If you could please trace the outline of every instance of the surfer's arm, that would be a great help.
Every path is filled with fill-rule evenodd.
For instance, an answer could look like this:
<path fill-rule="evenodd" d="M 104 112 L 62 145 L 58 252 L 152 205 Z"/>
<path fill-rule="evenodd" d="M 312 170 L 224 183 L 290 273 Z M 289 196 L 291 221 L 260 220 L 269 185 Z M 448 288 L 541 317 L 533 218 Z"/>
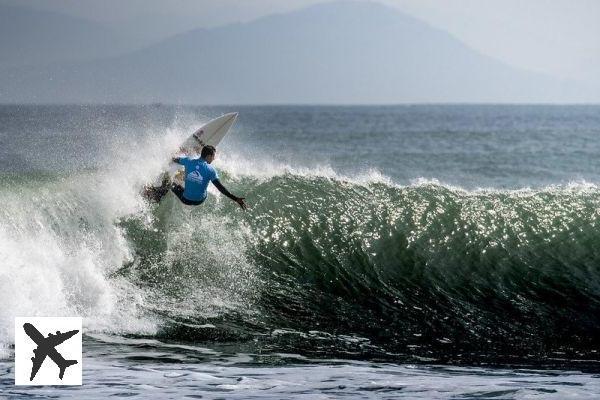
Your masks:
<path fill-rule="evenodd" d="M 186 158 L 188 157 L 173 157 L 172 160 L 172 162 L 182 165 L 184 165 L 183 159 L 184 160 L 188 159 Z"/>
<path fill-rule="evenodd" d="M 221 193 L 239 204 L 241 208 L 245 210 L 247 207 L 245 201 L 244 203 L 244 198 L 238 197 L 229 192 L 221 183 L 218 178 L 211 181 L 215 186 Z"/>

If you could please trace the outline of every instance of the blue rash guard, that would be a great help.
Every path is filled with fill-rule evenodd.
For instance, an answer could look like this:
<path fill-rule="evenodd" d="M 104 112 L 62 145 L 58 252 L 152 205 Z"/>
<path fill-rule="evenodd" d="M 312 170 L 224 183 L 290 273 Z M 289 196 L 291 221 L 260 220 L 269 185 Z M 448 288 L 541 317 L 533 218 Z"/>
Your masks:
<path fill-rule="evenodd" d="M 176 161 L 185 167 L 185 188 L 183 194 L 184 198 L 193 202 L 202 202 L 207 196 L 207 187 L 210 182 L 218 179 L 218 175 L 216 170 L 202 158 L 195 158 L 181 157 Z"/>

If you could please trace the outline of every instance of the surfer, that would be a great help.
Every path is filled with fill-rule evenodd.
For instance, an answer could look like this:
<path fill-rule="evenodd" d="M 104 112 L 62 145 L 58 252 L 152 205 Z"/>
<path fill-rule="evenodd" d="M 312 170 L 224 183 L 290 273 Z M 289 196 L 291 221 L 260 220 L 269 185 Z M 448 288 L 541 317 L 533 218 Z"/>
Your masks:
<path fill-rule="evenodd" d="M 210 164 L 214 161 L 216 154 L 216 147 L 207 145 L 202 148 L 200 158 L 182 157 L 174 157 L 172 161 L 185 167 L 185 188 L 176 183 L 170 184 L 168 176 L 164 178 L 161 187 L 155 188 L 146 188 L 146 196 L 158 202 L 171 190 L 179 199 L 183 204 L 194 206 L 202 204 L 207 199 L 207 189 L 209 182 L 212 182 L 221 193 L 236 202 L 242 209 L 246 210 L 247 208 L 244 198 L 235 196 L 226 189 L 219 180 L 218 174 L 214 167 Z"/>

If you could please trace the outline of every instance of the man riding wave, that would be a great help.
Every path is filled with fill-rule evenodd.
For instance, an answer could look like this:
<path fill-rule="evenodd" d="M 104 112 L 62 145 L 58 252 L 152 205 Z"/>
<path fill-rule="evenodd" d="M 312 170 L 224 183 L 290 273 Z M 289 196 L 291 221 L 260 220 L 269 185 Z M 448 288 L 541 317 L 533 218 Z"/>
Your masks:
<path fill-rule="evenodd" d="M 244 198 L 235 196 L 226 189 L 219 180 L 218 174 L 214 167 L 210 164 L 214 161 L 216 154 L 216 147 L 207 145 L 201 149 L 200 159 L 186 156 L 182 157 L 175 157 L 171 160 L 185 167 L 185 187 L 175 183 L 170 184 L 168 177 L 165 177 L 161 186 L 157 188 L 146 188 L 145 192 L 145 196 L 158 202 L 171 190 L 179 199 L 183 203 L 187 205 L 196 206 L 201 204 L 207 199 L 207 188 L 211 181 L 220 192 L 237 203 L 242 209 L 246 210 L 247 208 Z"/>

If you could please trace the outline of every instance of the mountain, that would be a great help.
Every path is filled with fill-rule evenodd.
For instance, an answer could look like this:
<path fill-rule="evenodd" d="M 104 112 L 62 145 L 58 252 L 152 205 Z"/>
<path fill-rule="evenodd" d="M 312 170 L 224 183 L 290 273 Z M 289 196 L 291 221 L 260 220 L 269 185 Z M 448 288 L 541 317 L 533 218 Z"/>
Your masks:
<path fill-rule="evenodd" d="M 0 59 L 0 67 L 30 65 L 45 65 L 58 62 L 73 61 L 80 61 L 115 55 L 127 47 L 122 45 L 124 41 L 112 31 L 97 23 L 52 12 L 36 11 L 23 7 L 4 5 L 0 5 L 0 51 L 2 55 Z"/>
<path fill-rule="evenodd" d="M 352 104 L 420 102 L 587 102 L 600 100 L 597 89 L 513 68 L 476 52 L 448 34 L 379 3 L 341 1 L 317 5 L 295 12 L 264 17 L 249 23 L 235 24 L 208 30 L 199 29 L 175 36 L 150 47 L 121 56 L 90 62 L 56 66 L 47 68 L 33 67 L 5 70 L 0 76 L 0 102 L 111 102 L 122 103 L 155 102 L 203 104 L 281 103 L 333 103 Z"/>

